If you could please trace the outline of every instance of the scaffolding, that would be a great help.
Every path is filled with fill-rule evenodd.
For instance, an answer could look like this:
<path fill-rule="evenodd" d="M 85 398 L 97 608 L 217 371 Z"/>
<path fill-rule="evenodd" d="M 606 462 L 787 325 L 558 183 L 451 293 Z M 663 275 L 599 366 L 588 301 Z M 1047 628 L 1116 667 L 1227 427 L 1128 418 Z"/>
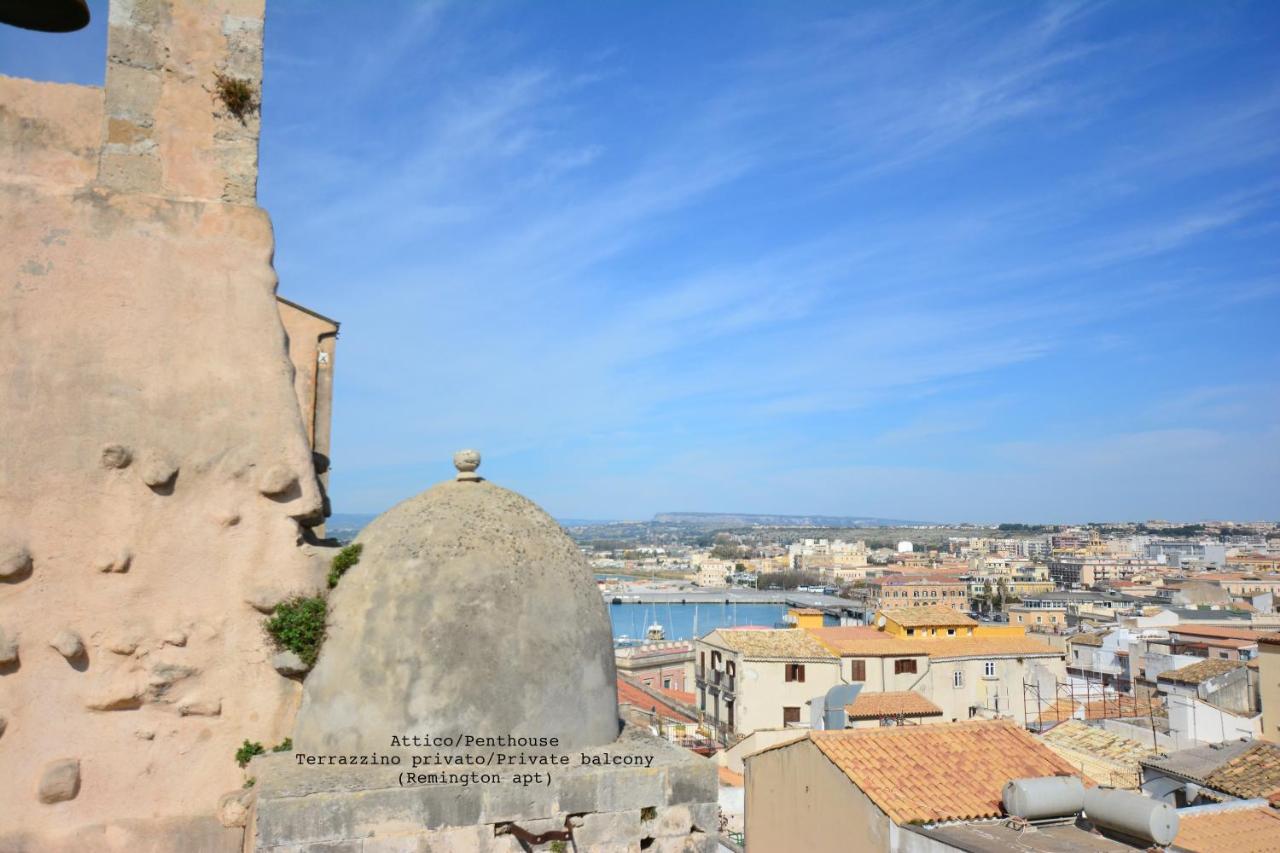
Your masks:
<path fill-rule="evenodd" d="M 1023 705 L 1025 725 L 1029 730 L 1040 733 L 1070 719 L 1089 721 L 1109 719 L 1141 720 L 1151 728 L 1154 742 L 1158 717 L 1163 721 L 1167 714 L 1158 696 L 1132 696 L 1118 692 L 1101 681 L 1085 677 L 1075 677 L 1065 681 L 1054 679 L 1052 691 L 1041 681 L 1023 681 Z"/>

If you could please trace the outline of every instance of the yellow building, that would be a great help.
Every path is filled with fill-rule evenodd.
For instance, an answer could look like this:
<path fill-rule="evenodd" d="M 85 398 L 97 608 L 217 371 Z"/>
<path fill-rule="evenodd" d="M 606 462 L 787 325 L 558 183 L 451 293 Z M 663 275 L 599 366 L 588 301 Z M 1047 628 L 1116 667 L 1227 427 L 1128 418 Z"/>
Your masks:
<path fill-rule="evenodd" d="M 874 621 L 875 627 L 891 635 L 903 637 L 955 637 L 974 636 L 978 622 L 953 608 L 939 605 L 882 609 L 876 615 Z"/>
<path fill-rule="evenodd" d="M 789 621 L 794 622 L 796 628 L 820 628 L 824 626 L 824 615 L 822 610 L 814 608 L 793 608 L 788 611 Z"/>

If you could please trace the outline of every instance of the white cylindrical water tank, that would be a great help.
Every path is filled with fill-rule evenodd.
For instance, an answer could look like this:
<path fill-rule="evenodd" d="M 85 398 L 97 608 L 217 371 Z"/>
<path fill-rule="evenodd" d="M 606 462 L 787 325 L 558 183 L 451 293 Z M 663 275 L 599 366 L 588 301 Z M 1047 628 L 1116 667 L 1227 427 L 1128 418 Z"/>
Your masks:
<path fill-rule="evenodd" d="M 1084 807 L 1087 818 L 1099 827 L 1116 832 L 1137 840 L 1163 846 L 1171 844 L 1178 833 L 1179 818 L 1176 809 L 1170 804 L 1127 791 L 1111 789 L 1094 788 L 1086 791 Z"/>
<path fill-rule="evenodd" d="M 1017 779 L 1011 780 L 1003 787 L 1002 799 L 1006 812 L 1010 815 L 1032 820 L 1060 817 L 1077 814 L 1083 808 L 1085 795 L 1083 784 L 1078 777 L 1062 776 Z"/>

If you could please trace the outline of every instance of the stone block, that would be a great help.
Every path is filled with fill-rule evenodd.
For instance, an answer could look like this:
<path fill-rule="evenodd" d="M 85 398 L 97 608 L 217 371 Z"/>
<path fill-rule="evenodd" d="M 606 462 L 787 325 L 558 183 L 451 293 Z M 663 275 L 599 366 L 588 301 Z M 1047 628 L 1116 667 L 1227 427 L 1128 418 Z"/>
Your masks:
<path fill-rule="evenodd" d="M 602 812 L 583 816 L 581 825 L 573 832 L 574 841 L 579 845 L 624 844 L 637 843 L 642 836 L 640 808 L 616 812 Z"/>
<path fill-rule="evenodd" d="M 601 774 L 589 772 L 575 772 L 560 776 L 557 798 L 560 811 L 570 814 L 588 813 L 598 811 L 598 792 Z"/>
<path fill-rule="evenodd" d="M 681 804 L 658 809 L 656 817 L 652 820 L 643 822 L 645 832 L 649 835 L 658 838 L 689 835 L 693 826 L 693 814 L 690 806 Z"/>
<path fill-rule="evenodd" d="M 500 822 L 513 821 L 524 825 L 523 821 L 552 817 L 564 810 L 558 807 L 555 787 L 535 786 L 526 787 L 506 783 L 484 786 L 482 790 L 479 821 L 491 824 Z"/>
<path fill-rule="evenodd" d="M 413 828 L 424 830 L 470 827 L 479 824 L 480 800 L 478 789 L 458 786 L 417 786 L 320 793 L 299 797 L 276 798 L 261 790 L 257 803 L 257 834 L 259 846 L 268 848 L 276 844 L 307 843 L 367 837 L 380 828 L 387 832 Z"/>
<path fill-rule="evenodd" d="M 51 762 L 44 767 L 37 790 L 37 797 L 40 802 L 48 804 L 71 800 L 77 796 L 80 785 L 80 761 L 74 758 L 67 758 Z"/>
<path fill-rule="evenodd" d="M 720 808 L 718 802 L 694 804 L 691 809 L 693 827 L 705 833 L 718 834 L 720 830 Z"/>
<path fill-rule="evenodd" d="M 689 760 L 670 766 L 667 772 L 667 791 L 666 803 L 671 804 L 698 804 L 718 801 L 718 780 L 716 766 L 709 760 L 690 754 Z"/>
<path fill-rule="evenodd" d="M 596 809 L 600 811 L 614 811 L 664 805 L 667 801 L 667 775 L 670 768 L 656 766 L 649 768 L 617 768 L 601 774 Z"/>
<path fill-rule="evenodd" d="M 716 853 L 719 847 L 717 840 L 717 836 L 700 833 L 695 833 L 684 837 L 656 838 L 648 849 L 657 853 Z"/>

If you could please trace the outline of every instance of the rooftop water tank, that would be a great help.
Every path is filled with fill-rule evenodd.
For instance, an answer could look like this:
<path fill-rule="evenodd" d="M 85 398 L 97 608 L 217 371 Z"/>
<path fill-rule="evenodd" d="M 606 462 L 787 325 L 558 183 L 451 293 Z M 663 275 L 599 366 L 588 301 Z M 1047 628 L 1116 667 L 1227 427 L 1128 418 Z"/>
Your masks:
<path fill-rule="evenodd" d="M 1084 808 L 1085 792 L 1080 779 L 1072 776 L 1028 778 L 1010 780 L 1003 788 L 1002 799 L 1006 813 L 1029 820 L 1038 820 L 1070 816 L 1078 813 Z"/>
<path fill-rule="evenodd" d="M 1172 805 L 1131 792 L 1112 789 L 1095 788 L 1086 791 L 1084 807 L 1087 818 L 1097 826 L 1143 842 L 1164 846 L 1171 844 L 1178 833 L 1179 819 L 1176 809 Z"/>

